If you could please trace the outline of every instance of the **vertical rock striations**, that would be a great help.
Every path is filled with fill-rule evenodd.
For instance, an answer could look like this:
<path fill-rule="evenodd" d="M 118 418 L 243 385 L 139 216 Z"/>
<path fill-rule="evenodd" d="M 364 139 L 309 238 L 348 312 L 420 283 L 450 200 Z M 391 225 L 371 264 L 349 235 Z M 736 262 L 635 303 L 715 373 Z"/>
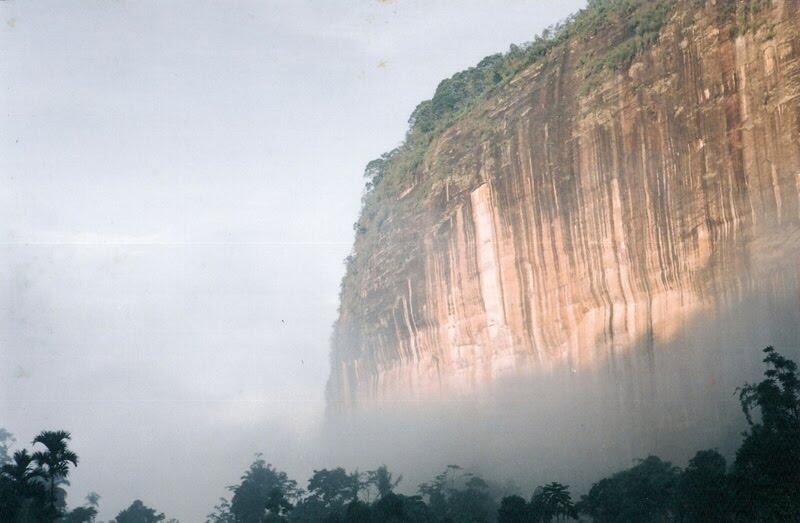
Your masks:
<path fill-rule="evenodd" d="M 542 373 L 593 373 L 634 351 L 665 352 L 689 325 L 700 323 L 710 331 L 727 328 L 722 318 L 752 296 L 779 295 L 788 298 L 784 318 L 796 324 L 800 245 L 800 0 L 665 2 L 665 18 L 655 38 L 618 67 L 598 67 L 619 52 L 612 21 L 597 33 L 570 35 L 480 99 L 429 142 L 419 163 L 394 169 L 367 195 L 354 250 L 343 284 L 340 316 L 334 330 L 328 398 L 334 410 L 394 399 L 422 400 L 474 391 L 502 377 Z"/>

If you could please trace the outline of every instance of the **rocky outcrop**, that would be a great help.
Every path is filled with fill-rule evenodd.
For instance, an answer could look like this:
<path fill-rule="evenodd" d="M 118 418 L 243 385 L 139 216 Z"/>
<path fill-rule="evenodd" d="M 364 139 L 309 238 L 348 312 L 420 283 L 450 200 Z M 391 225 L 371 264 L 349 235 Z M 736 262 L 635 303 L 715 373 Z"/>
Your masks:
<path fill-rule="evenodd" d="M 399 398 L 422 400 L 475 391 L 505 376 L 595 373 L 634 351 L 652 355 L 670 349 L 690 325 L 712 331 L 729 327 L 723 318 L 753 296 L 778 296 L 783 320 L 797 325 L 800 260 L 800 0 L 766 1 L 743 28 L 734 2 L 685 0 L 672 7 L 656 41 L 625 66 L 587 88 L 586 57 L 608 51 L 602 38 L 572 38 L 514 76 L 430 143 L 421 162 L 401 181 L 384 180 L 381 196 L 367 199 L 351 263 L 343 283 L 340 316 L 334 331 L 328 397 L 332 408 L 346 408 Z"/>

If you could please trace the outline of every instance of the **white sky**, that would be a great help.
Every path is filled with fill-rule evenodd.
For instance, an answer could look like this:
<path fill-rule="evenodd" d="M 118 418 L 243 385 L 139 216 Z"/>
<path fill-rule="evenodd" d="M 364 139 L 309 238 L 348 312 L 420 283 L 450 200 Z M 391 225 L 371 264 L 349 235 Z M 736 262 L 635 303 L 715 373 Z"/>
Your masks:
<path fill-rule="evenodd" d="M 90 489 L 101 493 L 101 517 L 110 518 L 136 498 L 185 522 L 200 521 L 258 451 L 303 483 L 315 462 L 304 444 L 322 413 L 330 330 L 336 314 L 338 288 L 360 204 L 363 165 L 401 141 L 415 104 L 431 96 L 439 81 L 514 43 L 520 43 L 581 7 L 583 0 L 341 1 L 28 1 L 0 1 L 0 328 L 0 423 L 26 445 L 41 428 L 69 429 L 82 462 L 73 475 L 69 501 L 74 507 Z"/>

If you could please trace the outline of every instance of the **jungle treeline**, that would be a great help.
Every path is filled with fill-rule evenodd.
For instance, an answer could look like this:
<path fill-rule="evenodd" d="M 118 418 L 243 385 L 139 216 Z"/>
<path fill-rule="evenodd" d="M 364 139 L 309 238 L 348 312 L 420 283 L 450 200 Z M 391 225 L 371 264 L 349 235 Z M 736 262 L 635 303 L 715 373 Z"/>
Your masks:
<path fill-rule="evenodd" d="M 699 450 L 683 469 L 652 455 L 640 460 L 631 467 L 599 480 L 580 499 L 573 496 L 568 485 L 553 481 L 536 488 L 529 497 L 508 494 L 508 487 L 499 487 L 454 464 L 418 487 L 414 495 L 399 493 L 402 476 L 396 476 L 384 466 L 363 472 L 340 468 L 316 470 L 304 488 L 258 456 L 236 484 L 229 487 L 230 497 L 221 499 L 206 519 L 207 523 L 320 522 L 337 523 L 417 522 L 422 523 L 532 523 L 577 520 L 604 522 L 800 522 L 800 378 L 796 364 L 770 347 L 764 349 L 766 369 L 762 381 L 736 389 L 747 426 L 731 464 L 717 450 Z M 0 428 L 0 522 L 23 523 L 83 523 L 96 521 L 100 496 L 90 492 L 82 506 L 68 508 L 66 490 L 70 471 L 79 464 L 79 457 L 68 447 L 72 436 L 66 431 L 43 431 L 32 440 L 32 448 L 10 451 L 15 439 Z M 175 521 L 137 499 L 121 510 L 110 523 L 148 523 Z"/>

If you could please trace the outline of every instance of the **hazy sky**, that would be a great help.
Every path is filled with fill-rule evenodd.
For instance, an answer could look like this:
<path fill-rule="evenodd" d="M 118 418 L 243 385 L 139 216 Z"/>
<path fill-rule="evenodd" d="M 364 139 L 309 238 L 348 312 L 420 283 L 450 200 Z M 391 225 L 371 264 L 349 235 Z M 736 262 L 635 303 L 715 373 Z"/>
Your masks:
<path fill-rule="evenodd" d="M 0 2 L 0 181 L 0 422 L 26 446 L 39 429 L 70 429 L 81 462 L 72 478 L 69 501 L 74 507 L 90 489 L 101 493 L 101 517 L 110 518 L 136 498 L 186 522 L 200 521 L 258 452 L 303 481 L 315 464 L 306 444 L 323 411 L 329 336 L 336 313 L 338 288 L 360 203 L 363 165 L 400 142 L 415 104 L 431 96 L 439 80 L 523 41 L 582 6 L 582 0 L 330 1 L 209 2 L 205 1 L 8 1 Z"/>

